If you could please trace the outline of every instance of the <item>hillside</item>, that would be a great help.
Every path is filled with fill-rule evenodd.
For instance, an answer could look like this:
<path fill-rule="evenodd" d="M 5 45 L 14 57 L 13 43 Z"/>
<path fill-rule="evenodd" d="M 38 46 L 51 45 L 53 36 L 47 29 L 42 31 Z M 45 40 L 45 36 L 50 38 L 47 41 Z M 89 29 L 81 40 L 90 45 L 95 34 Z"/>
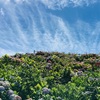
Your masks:
<path fill-rule="evenodd" d="M 6 55 L 0 58 L 0 96 L 1 100 L 100 100 L 100 56 L 96 54 L 81 54 L 83 55 L 75 54 L 67 54 L 55 52 L 42 52 L 40 51 L 36 53 L 32 53 L 20 54 L 18 53 L 12 56 Z"/>

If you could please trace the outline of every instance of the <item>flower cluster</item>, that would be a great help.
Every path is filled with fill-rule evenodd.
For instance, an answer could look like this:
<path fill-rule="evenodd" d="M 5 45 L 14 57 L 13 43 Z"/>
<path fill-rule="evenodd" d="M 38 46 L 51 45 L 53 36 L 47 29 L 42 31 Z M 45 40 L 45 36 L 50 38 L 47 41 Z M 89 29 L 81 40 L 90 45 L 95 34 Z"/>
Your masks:
<path fill-rule="evenodd" d="M 49 89 L 46 87 L 45 86 L 42 90 L 43 94 L 49 94 L 50 93 L 50 89 Z"/>
<path fill-rule="evenodd" d="M 3 93 L 1 92 L 6 92 L 6 94 L 9 98 L 9 100 L 21 100 L 23 99 L 19 96 L 15 94 L 14 95 L 14 91 L 10 89 L 10 83 L 8 81 L 4 81 L 3 77 L 2 79 L 1 77 L 0 80 L 3 80 L 1 81 L 0 82 L 0 92 Z M 0 99 L 2 100 L 1 97 Z"/>

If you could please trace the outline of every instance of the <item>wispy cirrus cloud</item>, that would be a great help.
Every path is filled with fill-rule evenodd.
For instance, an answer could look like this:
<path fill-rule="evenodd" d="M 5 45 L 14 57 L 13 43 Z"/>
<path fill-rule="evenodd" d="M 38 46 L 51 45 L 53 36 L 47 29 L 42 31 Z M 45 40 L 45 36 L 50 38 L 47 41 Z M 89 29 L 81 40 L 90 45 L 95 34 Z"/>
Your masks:
<path fill-rule="evenodd" d="M 0 15 L 4 16 L 4 12 L 3 8 L 0 8 Z"/>
<path fill-rule="evenodd" d="M 56 10 L 58 9 L 62 9 L 66 7 L 70 7 L 71 5 L 71 7 L 84 6 L 84 5 L 87 6 L 95 3 L 100 2 L 99 0 L 32 0 L 36 3 L 37 2 L 44 4 L 48 9 Z M 18 4 L 26 2 L 32 2 L 29 0 L 7 0 L 3 1 L 5 0 L 0 0 L 0 2 L 4 2 L 5 4 L 10 3 L 17 3 Z"/>
<path fill-rule="evenodd" d="M 2 55 L 6 53 L 11 54 L 15 53 L 16 52 L 33 52 L 33 50 L 53 51 L 65 52 L 82 53 L 92 53 L 90 52 L 98 53 L 100 48 L 100 26 L 100 22 L 94 23 L 93 27 L 91 24 L 81 20 L 77 20 L 76 22 L 72 23 L 68 23 L 68 21 L 60 17 L 47 12 L 46 11 L 43 5 L 39 5 L 39 2 L 35 1 L 29 0 L 24 4 L 24 3 L 13 5 L 15 4 L 11 2 L 13 1 L 8 0 L 12 3 L 7 4 L 2 6 L 2 8 L 4 11 L 4 16 L 0 16 L 0 55 Z"/>
<path fill-rule="evenodd" d="M 14 3 L 18 4 L 23 3 L 29 1 L 27 0 L 0 0 L 0 2 L 1 2 L 5 4 Z"/>
<path fill-rule="evenodd" d="M 66 7 L 73 6 L 71 7 L 83 6 L 83 5 L 87 6 L 91 4 L 93 4 L 99 2 L 99 0 L 37 0 L 44 4 L 47 8 L 54 10 L 58 9 L 62 9 Z"/>

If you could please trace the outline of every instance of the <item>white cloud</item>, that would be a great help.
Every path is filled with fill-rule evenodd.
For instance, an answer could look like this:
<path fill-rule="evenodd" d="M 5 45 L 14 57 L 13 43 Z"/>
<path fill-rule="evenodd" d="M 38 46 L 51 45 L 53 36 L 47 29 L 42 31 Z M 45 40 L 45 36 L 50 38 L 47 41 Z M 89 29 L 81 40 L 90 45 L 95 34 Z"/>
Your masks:
<path fill-rule="evenodd" d="M 68 2 L 67 0 L 40 0 L 40 2 L 41 2 L 50 9 L 59 9 L 63 8 L 67 6 Z"/>
<path fill-rule="evenodd" d="M 99 0 L 32 0 L 34 1 L 28 0 L 0 0 L 0 2 L 2 2 L 6 4 L 11 3 L 22 4 L 24 2 L 32 2 L 36 3 L 37 2 L 41 3 L 47 7 L 49 9 L 55 10 L 58 9 L 62 9 L 66 7 L 73 6 L 71 7 L 84 6 L 84 5 L 87 6 L 91 4 L 95 4 L 94 3 L 100 2 Z"/>
<path fill-rule="evenodd" d="M 61 9 L 68 6 L 73 6 L 73 7 L 86 5 L 87 6 L 91 4 L 93 4 L 97 2 L 99 2 L 99 0 L 37 0 L 43 3 L 44 5 L 50 9 L 54 10 L 59 9 Z"/>
<path fill-rule="evenodd" d="M 80 20 L 72 24 L 70 24 L 66 21 L 61 18 L 46 12 L 43 8 L 33 1 L 30 1 L 29 3 L 24 6 L 16 5 L 16 6 L 11 3 L 2 7 L 5 9 L 5 15 L 2 19 L 0 16 L 0 55 L 2 55 L 6 53 L 11 54 L 15 53 L 16 52 L 31 52 L 34 50 L 52 51 L 69 52 L 83 53 L 90 52 L 99 52 L 100 46 L 100 41 L 99 43 L 100 38 L 98 37 L 100 37 L 99 32 L 100 34 L 100 22 L 96 23 L 93 28 L 90 24 Z M 65 1 L 62 1 L 62 5 L 63 3 Z M 72 0 L 70 0 L 72 3 L 73 1 Z M 59 7 L 61 6 L 58 3 Z M 74 3 L 78 3 L 76 2 L 74 2 Z"/>
<path fill-rule="evenodd" d="M 0 15 L 4 16 L 4 11 L 2 7 L 0 10 Z"/>
<path fill-rule="evenodd" d="M 27 0 L 0 0 L 0 2 L 1 2 L 5 4 L 14 3 L 18 4 L 29 1 Z"/>

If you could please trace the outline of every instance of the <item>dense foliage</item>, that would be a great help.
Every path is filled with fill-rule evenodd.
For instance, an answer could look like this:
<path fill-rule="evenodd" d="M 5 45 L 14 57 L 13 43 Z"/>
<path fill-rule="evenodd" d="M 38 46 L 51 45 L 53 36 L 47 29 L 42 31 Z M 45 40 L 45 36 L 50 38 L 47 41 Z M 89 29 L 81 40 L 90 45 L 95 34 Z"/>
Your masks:
<path fill-rule="evenodd" d="M 18 53 L 13 56 L 10 56 L 6 55 L 0 58 L 0 81 L 1 83 L 2 79 L 5 81 L 9 81 L 10 85 L 10 86 L 6 91 L 6 89 L 3 91 L 0 90 L 0 98 L 2 98 L 2 100 L 13 100 L 9 98 L 8 97 L 7 92 L 9 89 L 14 91 L 14 94 L 19 95 L 22 99 L 23 100 L 29 100 L 29 98 L 32 98 L 32 100 L 100 100 L 100 66 L 99 59 L 100 61 L 100 56 L 95 54 L 81 54 L 83 55 L 75 54 L 67 54 L 55 52 L 50 53 L 48 52 L 40 52 L 34 53 L 18 54 Z M 18 100 L 20 99 L 15 99 Z"/>

